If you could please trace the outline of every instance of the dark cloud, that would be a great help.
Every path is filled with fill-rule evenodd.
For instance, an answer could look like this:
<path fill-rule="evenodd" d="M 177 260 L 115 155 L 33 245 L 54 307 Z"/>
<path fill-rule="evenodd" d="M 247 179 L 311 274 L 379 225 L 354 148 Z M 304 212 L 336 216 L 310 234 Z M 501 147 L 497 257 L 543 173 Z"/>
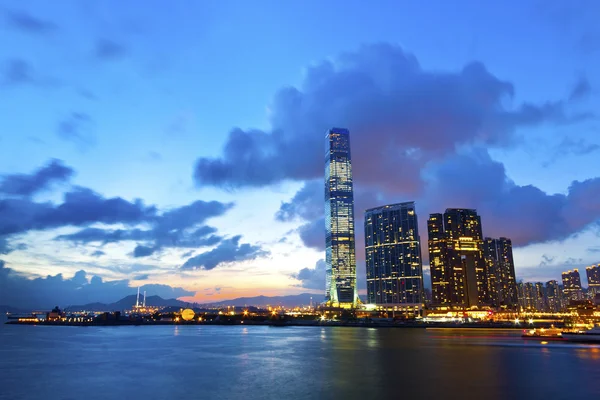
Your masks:
<path fill-rule="evenodd" d="M 81 112 L 74 112 L 59 122 L 57 130 L 57 134 L 61 139 L 75 143 L 81 150 L 85 150 L 95 143 L 95 138 L 92 131 L 93 125 L 93 121 L 89 115 Z"/>
<path fill-rule="evenodd" d="M 301 281 L 297 286 L 309 289 L 325 290 L 325 282 L 326 278 L 325 274 L 326 268 L 326 262 L 322 259 L 316 262 L 315 268 L 303 268 L 297 273 L 291 274 L 291 277 L 299 281 Z"/>
<path fill-rule="evenodd" d="M 582 77 L 578 80 L 573 88 L 569 97 L 569 101 L 575 101 L 587 97 L 591 92 L 591 85 L 587 78 Z"/>
<path fill-rule="evenodd" d="M 85 271 L 80 270 L 72 278 L 66 279 L 60 274 L 43 278 L 29 279 L 4 265 L 4 262 L 0 260 L 0 304 L 6 304 L 21 308 L 30 308 L 49 309 L 57 305 L 64 307 L 71 305 L 80 305 L 95 302 L 111 303 L 119 300 L 124 297 L 135 293 L 135 289 L 129 286 L 129 280 L 104 281 L 98 276 L 89 277 Z M 148 295 L 156 295 L 166 298 L 175 298 L 185 296 L 192 296 L 196 293 L 179 287 L 152 284 L 141 286 L 139 290 L 146 291 Z"/>
<path fill-rule="evenodd" d="M 563 157 L 570 155 L 580 156 L 587 155 L 600 150 L 600 145 L 594 143 L 590 143 L 581 138 L 575 139 L 566 136 L 555 148 L 554 151 L 548 161 L 544 162 L 542 166 L 547 167 Z"/>
<path fill-rule="evenodd" d="M 76 226 L 82 226 L 94 223 L 117 224 L 115 223 L 135 224 L 147 221 L 156 215 L 156 208 L 152 206 L 146 207 L 140 199 L 130 202 L 119 197 L 111 198 L 105 198 L 89 189 L 78 187 L 64 194 L 63 202 L 57 205 L 48 202 L 42 203 L 35 202 L 28 198 L 12 199 L 0 199 L 0 235 L 5 235 L 21 233 L 31 230 L 42 230 L 71 225 Z"/>
<path fill-rule="evenodd" d="M 128 49 L 124 45 L 112 40 L 106 39 L 101 39 L 96 42 L 94 53 L 97 58 L 103 60 L 110 61 L 118 59 L 125 57 L 128 53 Z"/>
<path fill-rule="evenodd" d="M 146 257 L 152 255 L 155 251 L 156 253 L 157 249 L 152 247 L 149 247 L 141 245 L 137 245 L 134 250 L 133 255 L 135 258 Z"/>
<path fill-rule="evenodd" d="M 319 204 L 315 204 L 315 199 L 319 193 L 324 197 L 324 184 L 322 179 L 320 180 L 314 180 L 306 182 L 304 185 L 289 202 L 283 202 L 280 207 L 275 216 L 276 219 L 280 221 L 291 221 L 297 218 L 308 220 L 323 216 L 324 211 L 323 206 L 324 202 L 322 200 Z"/>
<path fill-rule="evenodd" d="M 232 207 L 233 203 L 223 203 L 216 201 L 207 202 L 199 200 L 191 204 L 169 210 L 159 215 L 154 214 L 140 222 L 151 225 L 151 229 L 143 230 L 138 228 L 128 229 L 112 229 L 86 228 L 72 234 L 60 235 L 55 239 L 75 242 L 79 244 L 97 242 L 103 244 L 130 241 L 144 242 L 146 244 L 138 244 L 134 250 L 133 256 L 137 258 L 149 256 L 163 248 L 194 248 L 212 246 L 217 244 L 222 240 L 221 236 L 215 234 L 217 230 L 213 227 L 205 225 L 197 227 L 209 218 L 222 215 Z"/>
<path fill-rule="evenodd" d="M 105 252 L 100 250 L 97 250 L 91 253 L 92 258 L 93 257 L 100 257 L 106 254 Z"/>
<path fill-rule="evenodd" d="M 30 174 L 24 174 L 2 175 L 0 178 L 0 194 L 12 196 L 30 196 L 38 192 L 49 188 L 52 184 L 67 181 L 72 177 L 74 170 L 69 167 L 64 165 L 62 161 L 53 159 L 48 164 L 41 168 Z"/>
<path fill-rule="evenodd" d="M 181 269 L 198 269 L 211 270 L 222 264 L 226 263 L 249 260 L 253 260 L 260 257 L 270 254 L 259 246 L 251 245 L 246 243 L 239 245 L 241 236 L 239 235 L 222 241 L 217 247 L 213 249 L 190 258 L 181 266 Z"/>
<path fill-rule="evenodd" d="M 9 85 L 15 85 L 32 84 L 36 82 L 33 69 L 31 65 L 24 60 L 20 59 L 13 59 L 9 60 L 4 64 L 2 74 L 2 80 L 4 84 Z"/>
<path fill-rule="evenodd" d="M 6 11 L 5 14 L 6 19 L 9 25 L 14 28 L 26 33 L 42 35 L 51 33 L 57 30 L 58 28 L 54 23 L 35 17 L 23 11 Z"/>
<path fill-rule="evenodd" d="M 148 280 L 149 276 L 149 274 L 140 274 L 133 277 L 133 280 L 138 280 L 136 281 L 143 280 Z"/>
<path fill-rule="evenodd" d="M 476 143 L 488 146 L 509 146 L 515 143 L 515 132 L 517 128 L 545 123 L 572 123 L 590 118 L 590 113 L 569 115 L 564 101 L 548 102 L 539 105 L 528 103 L 507 107 L 514 94 L 513 85 L 494 76 L 480 63 L 470 63 L 458 72 L 432 72 L 422 69 L 415 57 L 397 46 L 386 44 L 363 46 L 358 52 L 342 54 L 334 61 L 325 61 L 308 69 L 301 88 L 290 87 L 280 90 L 272 102 L 270 120 L 272 129 L 267 131 L 233 129 L 219 158 L 201 158 L 197 160 L 194 177 L 197 184 L 227 187 L 262 186 L 288 179 L 301 180 L 320 178 L 323 173 L 323 138 L 326 128 L 341 125 L 350 129 L 352 136 L 353 162 L 361 168 L 354 168 L 355 180 L 367 182 L 377 190 L 401 193 L 415 193 L 424 186 L 419 171 L 432 161 L 453 153 L 457 146 Z"/>

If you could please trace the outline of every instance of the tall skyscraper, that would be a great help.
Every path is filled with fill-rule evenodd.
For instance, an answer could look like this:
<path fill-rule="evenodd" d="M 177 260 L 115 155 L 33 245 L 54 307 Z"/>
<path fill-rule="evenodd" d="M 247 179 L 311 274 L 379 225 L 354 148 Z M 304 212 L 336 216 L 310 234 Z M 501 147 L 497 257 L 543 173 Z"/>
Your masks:
<path fill-rule="evenodd" d="M 349 131 L 347 129 L 333 128 L 326 133 L 325 168 L 325 212 L 326 234 L 326 302 L 331 305 L 348 308 L 356 306 L 358 299 L 356 283 L 355 239 L 354 230 L 354 210 L 353 187 Z"/>
<path fill-rule="evenodd" d="M 414 202 L 405 202 L 366 210 L 364 223 L 365 233 L 365 244 L 367 279 L 367 291 L 368 303 L 375 304 L 387 310 L 396 308 L 401 311 L 416 313 L 423 306 L 422 262 L 417 217 Z"/>
<path fill-rule="evenodd" d="M 488 278 L 490 297 L 492 304 L 497 307 L 515 308 L 518 304 L 518 300 L 512 245 L 511 239 L 500 237 L 499 239 L 485 238 L 483 244 L 483 249 L 485 261 L 488 271 Z"/>
<path fill-rule="evenodd" d="M 586 267 L 586 272 L 588 283 L 588 292 L 593 296 L 600 293 L 600 264 L 594 265 Z"/>
<path fill-rule="evenodd" d="M 447 209 L 444 214 L 431 214 L 428 223 L 429 248 L 433 298 L 432 304 L 442 306 L 470 307 L 490 304 L 490 296 L 488 283 L 487 268 L 483 256 L 483 238 L 480 218 L 475 210 L 469 209 Z"/>
<path fill-rule="evenodd" d="M 546 302 L 548 306 L 549 311 L 554 313 L 562 311 L 562 291 L 557 281 L 555 280 L 551 280 L 546 283 Z"/>
<path fill-rule="evenodd" d="M 562 279 L 564 288 L 563 290 L 565 297 L 569 300 L 581 300 L 583 297 L 580 275 L 577 268 L 572 271 L 571 270 L 562 273 Z"/>

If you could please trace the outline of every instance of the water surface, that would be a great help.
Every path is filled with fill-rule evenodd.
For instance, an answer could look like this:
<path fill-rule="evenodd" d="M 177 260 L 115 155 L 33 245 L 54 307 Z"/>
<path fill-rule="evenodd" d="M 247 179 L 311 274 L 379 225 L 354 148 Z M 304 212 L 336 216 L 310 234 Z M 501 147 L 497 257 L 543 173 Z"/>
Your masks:
<path fill-rule="evenodd" d="M 551 399 L 600 398 L 600 346 L 524 341 L 517 334 L 503 331 L 395 329 L 324 327 L 206 326 L 100 327 L 5 326 L 0 326 L 0 399 L 169 399 L 182 397 L 204 399 L 394 399 L 398 398 L 471 399 Z"/>

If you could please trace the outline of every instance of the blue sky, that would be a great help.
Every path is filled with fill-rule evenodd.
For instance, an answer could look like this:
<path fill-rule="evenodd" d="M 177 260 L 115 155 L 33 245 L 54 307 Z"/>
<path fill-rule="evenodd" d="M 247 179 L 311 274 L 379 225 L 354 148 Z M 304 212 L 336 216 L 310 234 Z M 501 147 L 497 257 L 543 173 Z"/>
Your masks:
<path fill-rule="evenodd" d="M 352 135 L 357 195 L 357 233 L 362 231 L 362 210 L 388 202 L 415 200 L 422 227 L 429 213 L 452 207 L 473 207 L 481 211 L 485 235 L 510 236 L 516 243 L 517 275 L 526 280 L 558 279 L 560 271 L 597 263 L 600 184 L 598 180 L 600 52 L 599 4 L 594 1 L 512 1 L 495 3 L 464 0 L 423 2 L 394 1 L 218 2 L 101 2 L 0 2 L 0 170 L 4 210 L 20 222 L 0 229 L 4 280 L 56 276 L 70 284 L 77 271 L 121 283 L 120 288 L 148 284 L 175 286 L 173 295 L 205 301 L 255 294 L 281 294 L 312 290 L 319 294 L 322 285 L 322 167 L 320 160 L 323 132 L 332 125 L 349 127 Z M 95 239 L 77 240 L 72 234 L 95 228 Z M 364 249 L 358 245 L 359 275 L 364 275 Z M 289 216 L 275 217 L 282 203 L 288 204 Z M 22 182 L 28 179 L 36 189 L 24 190 Z M 39 287 L 57 287 L 48 280 Z M 91 299 L 102 290 L 89 291 Z"/>

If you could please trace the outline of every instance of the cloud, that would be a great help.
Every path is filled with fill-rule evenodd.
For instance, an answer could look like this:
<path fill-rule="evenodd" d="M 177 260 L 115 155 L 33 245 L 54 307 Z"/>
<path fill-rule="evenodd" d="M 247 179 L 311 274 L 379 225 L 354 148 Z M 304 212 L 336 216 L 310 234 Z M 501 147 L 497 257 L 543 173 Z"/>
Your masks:
<path fill-rule="evenodd" d="M 66 141 L 74 142 L 81 150 L 85 150 L 94 144 L 95 140 L 92 130 L 93 126 L 93 122 L 90 116 L 81 112 L 74 112 L 59 122 L 57 130 L 58 137 Z"/>
<path fill-rule="evenodd" d="M 222 241 L 218 246 L 213 249 L 190 258 L 180 268 L 184 270 L 189 269 L 198 269 L 211 270 L 222 264 L 250 260 L 270 254 L 259 246 L 252 245 L 245 243 L 240 245 L 241 234 Z"/>
<path fill-rule="evenodd" d="M 590 143 L 583 139 L 574 139 L 569 137 L 565 137 L 556 147 L 553 154 L 551 156 L 547 161 L 543 163 L 543 166 L 546 167 L 554 163 L 559 159 L 568 155 L 572 155 L 579 156 L 587 155 L 600 150 L 600 145 L 594 143 Z"/>
<path fill-rule="evenodd" d="M 128 229 L 103 229 L 90 227 L 71 234 L 56 236 L 56 240 L 72 241 L 80 244 L 98 242 L 102 244 L 130 241 L 143 242 L 147 245 L 138 244 L 133 253 L 136 258 L 149 256 L 163 248 L 196 248 L 217 245 L 223 238 L 215 234 L 217 230 L 213 227 L 205 225 L 198 226 L 210 218 L 220 216 L 229 210 L 233 205 L 232 203 L 223 203 L 216 201 L 207 202 L 199 200 L 188 205 L 171 209 L 160 214 L 152 215 L 140 222 L 150 225 L 151 229 L 142 230 L 138 228 Z"/>
<path fill-rule="evenodd" d="M 323 173 L 323 137 L 326 129 L 335 126 L 349 127 L 352 136 L 353 162 L 362 168 L 354 168 L 355 180 L 366 182 L 378 190 L 402 193 L 416 193 L 424 184 L 418 171 L 430 162 L 455 152 L 456 146 L 474 144 L 502 147 L 515 145 L 517 138 L 515 132 L 518 128 L 549 123 L 569 124 L 592 118 L 592 113 L 569 115 L 565 100 L 539 104 L 526 103 L 510 106 L 515 92 L 513 85 L 494 76 L 480 63 L 470 63 L 458 72 L 433 72 L 424 70 L 413 55 L 394 45 L 383 43 L 361 47 L 357 52 L 343 54 L 332 61 L 325 61 L 308 68 L 300 88 L 286 87 L 275 95 L 271 109 L 269 131 L 233 129 L 230 133 L 220 158 L 198 158 L 194 173 L 195 184 L 225 187 L 259 187 L 287 180 L 299 181 L 320 178 Z"/>
<path fill-rule="evenodd" d="M 149 247 L 141 245 L 137 245 L 134 250 L 133 255 L 136 258 L 142 257 L 146 257 L 152 255 L 155 251 L 156 253 L 157 249 L 152 247 Z"/>
<path fill-rule="evenodd" d="M 24 174 L 2 175 L 0 178 L 0 194 L 12 196 L 30 196 L 44 190 L 48 189 L 53 184 L 68 181 L 74 173 L 73 169 L 67 166 L 65 166 L 61 160 L 52 159 L 49 163 L 30 174 Z"/>
<path fill-rule="evenodd" d="M 143 280 L 148 280 L 149 276 L 149 274 L 140 274 L 133 277 L 133 280 L 138 280 L 136 281 Z"/>
<path fill-rule="evenodd" d="M 9 26 L 26 33 L 41 35 L 55 32 L 58 28 L 54 23 L 40 19 L 22 11 L 6 11 L 5 16 Z"/>
<path fill-rule="evenodd" d="M 91 253 L 92 258 L 93 257 L 100 257 L 106 254 L 105 252 L 100 250 L 97 250 Z"/>
<path fill-rule="evenodd" d="M 291 221 L 297 218 L 309 220 L 322 216 L 324 212 L 323 205 L 323 200 L 316 205 L 315 198 L 319 195 L 324 195 L 324 184 L 322 179 L 319 180 L 312 180 L 305 183 L 303 187 L 299 190 L 289 202 L 282 202 L 280 209 L 276 212 L 275 219 L 282 222 Z"/>
<path fill-rule="evenodd" d="M 93 302 L 100 302 L 109 303 L 117 301 L 124 297 L 135 293 L 134 289 L 130 287 L 129 280 L 105 281 L 98 276 L 89 276 L 84 270 L 80 270 L 71 278 L 66 279 L 60 274 L 33 279 L 28 279 L 10 268 L 6 267 L 4 262 L 0 259 L 0 304 L 5 304 L 17 307 L 31 309 L 36 308 L 43 309 L 49 309 L 57 305 L 64 307 L 71 305 L 81 305 Z M 141 286 L 139 290 L 146 290 L 148 295 L 156 295 L 166 298 L 192 296 L 196 293 L 182 288 L 154 284 Z"/>
<path fill-rule="evenodd" d="M 301 282 L 297 286 L 309 289 L 325 290 L 325 281 L 326 277 L 325 275 L 326 267 L 326 262 L 322 259 L 317 261 L 314 268 L 302 268 L 298 273 L 294 273 L 289 276 Z"/>
<path fill-rule="evenodd" d="M 96 42 L 95 47 L 94 53 L 97 58 L 102 60 L 109 61 L 116 60 L 125 57 L 128 53 L 128 49 L 124 45 L 112 40 L 106 39 L 101 39 Z"/>
<path fill-rule="evenodd" d="M 20 59 L 11 59 L 6 62 L 3 67 L 2 76 L 2 80 L 4 84 L 9 85 L 15 85 L 32 84 L 36 82 L 32 66 L 24 60 Z"/>
<path fill-rule="evenodd" d="M 581 77 L 576 83 L 571 92 L 569 99 L 571 101 L 576 101 L 584 98 L 588 96 L 591 92 L 591 85 L 589 81 L 585 77 Z"/>

